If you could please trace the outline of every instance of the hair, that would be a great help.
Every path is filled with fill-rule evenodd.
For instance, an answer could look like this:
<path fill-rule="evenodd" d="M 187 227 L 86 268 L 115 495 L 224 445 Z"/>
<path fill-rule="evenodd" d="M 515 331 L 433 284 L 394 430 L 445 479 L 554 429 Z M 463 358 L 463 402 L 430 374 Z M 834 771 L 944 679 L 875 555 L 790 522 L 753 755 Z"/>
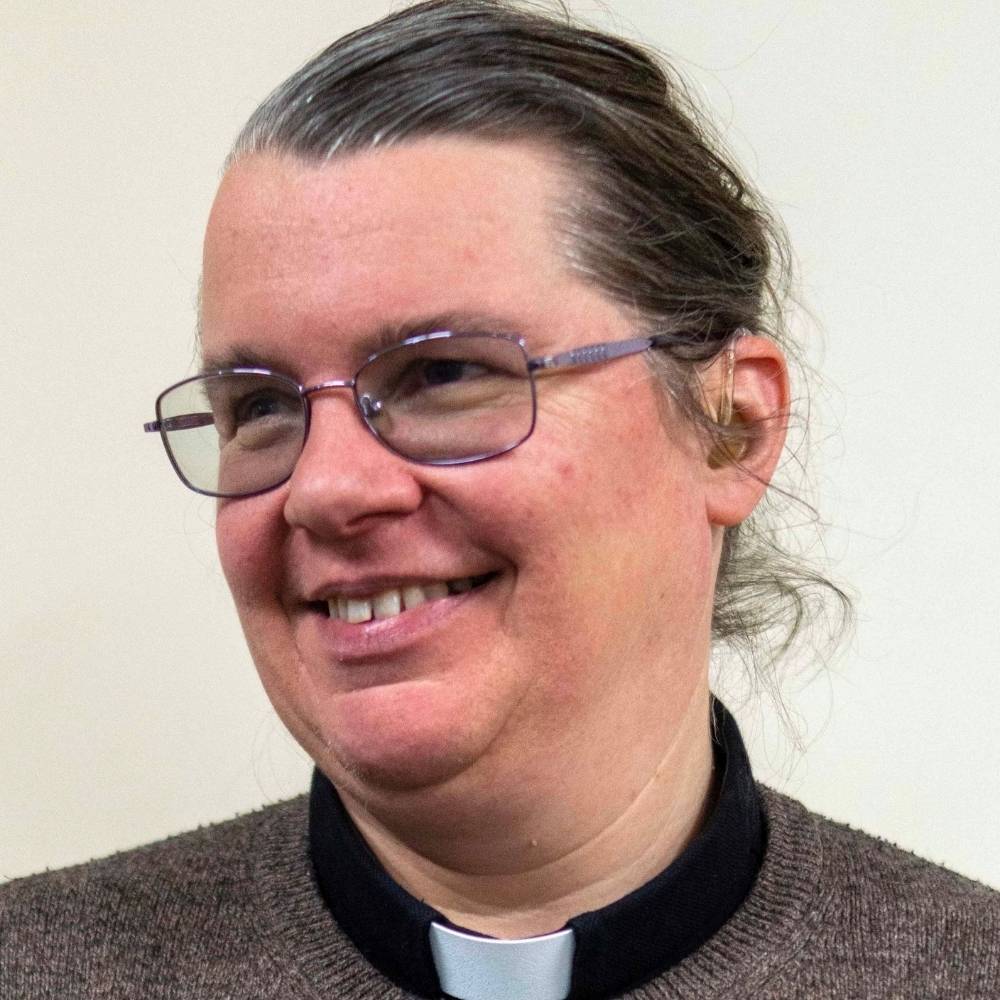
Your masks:
<path fill-rule="evenodd" d="M 572 183 L 555 215 L 569 264 L 594 286 L 632 311 L 647 334 L 672 333 L 667 346 L 649 354 L 652 368 L 681 413 L 731 455 L 752 430 L 736 423 L 720 427 L 706 411 L 699 375 L 742 328 L 768 335 L 803 369 L 800 355 L 784 321 L 790 283 L 790 253 L 782 226 L 727 156 L 722 144 L 679 75 L 657 55 L 633 43 L 575 23 L 563 6 L 556 15 L 507 0 L 427 0 L 399 11 L 334 42 L 285 81 L 254 112 L 236 140 L 226 166 L 255 153 L 288 154 L 312 162 L 428 137 L 459 137 L 539 143 L 559 153 Z M 838 621 L 826 634 L 832 646 L 846 631 L 851 619 L 851 599 L 784 540 L 782 503 L 805 505 L 815 525 L 815 511 L 774 486 L 749 520 L 726 530 L 714 599 L 712 638 L 733 648 L 772 693 L 777 693 L 774 666 L 818 622 Z"/>

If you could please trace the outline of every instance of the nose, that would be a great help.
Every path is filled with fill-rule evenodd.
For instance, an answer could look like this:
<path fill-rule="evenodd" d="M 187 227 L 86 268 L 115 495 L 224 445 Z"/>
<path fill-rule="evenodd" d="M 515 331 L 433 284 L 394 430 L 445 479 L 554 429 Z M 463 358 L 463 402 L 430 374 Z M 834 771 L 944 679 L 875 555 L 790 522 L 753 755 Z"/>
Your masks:
<path fill-rule="evenodd" d="M 380 443 L 363 423 L 349 391 L 330 391 L 312 398 L 309 434 L 290 480 L 284 507 L 284 517 L 288 524 L 303 528 L 321 537 L 351 536 L 368 530 L 379 519 L 413 513 L 421 504 L 423 489 L 417 477 L 419 468 L 391 452 Z"/>

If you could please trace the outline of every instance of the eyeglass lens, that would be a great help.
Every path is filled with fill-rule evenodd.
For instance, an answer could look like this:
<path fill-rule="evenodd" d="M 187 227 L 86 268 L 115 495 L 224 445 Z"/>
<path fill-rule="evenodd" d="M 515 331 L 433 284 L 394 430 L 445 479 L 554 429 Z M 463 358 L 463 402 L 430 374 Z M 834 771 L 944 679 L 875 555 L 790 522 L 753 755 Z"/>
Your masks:
<path fill-rule="evenodd" d="M 375 356 L 357 373 L 355 390 L 366 424 L 385 445 L 406 458 L 426 464 L 455 464 L 491 457 L 516 446 L 530 434 L 534 420 L 534 392 L 524 352 L 517 342 L 500 336 L 454 335 L 403 343 Z M 192 379 L 167 391 L 157 403 L 167 447 L 179 474 L 193 489 L 213 495 L 242 496 L 268 489 L 288 479 L 301 452 L 307 427 L 307 405 L 297 384 L 282 375 L 232 372 Z"/>

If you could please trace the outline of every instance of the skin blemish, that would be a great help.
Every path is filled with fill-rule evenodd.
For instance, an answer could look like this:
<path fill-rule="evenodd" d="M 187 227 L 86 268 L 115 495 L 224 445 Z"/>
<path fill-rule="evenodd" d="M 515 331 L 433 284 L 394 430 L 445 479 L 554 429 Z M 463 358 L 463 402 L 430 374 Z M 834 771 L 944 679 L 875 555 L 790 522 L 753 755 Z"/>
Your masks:
<path fill-rule="evenodd" d="M 559 462 L 556 469 L 560 482 L 569 483 L 576 479 L 576 468 L 573 462 L 567 460 Z"/>

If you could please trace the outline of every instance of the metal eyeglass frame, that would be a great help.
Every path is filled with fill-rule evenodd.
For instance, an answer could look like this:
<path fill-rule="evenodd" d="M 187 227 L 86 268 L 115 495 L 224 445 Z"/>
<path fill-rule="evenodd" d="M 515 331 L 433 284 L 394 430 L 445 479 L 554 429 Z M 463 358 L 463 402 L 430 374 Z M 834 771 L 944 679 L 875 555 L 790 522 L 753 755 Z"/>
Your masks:
<path fill-rule="evenodd" d="M 180 386 L 208 377 L 237 374 L 277 376 L 296 388 L 303 402 L 304 414 L 302 449 L 308 437 L 311 418 L 310 395 L 332 389 L 351 389 L 363 424 L 383 447 L 407 461 L 422 465 L 441 466 L 473 464 L 507 453 L 525 442 L 534 431 L 537 411 L 534 374 L 538 372 L 601 364 L 665 345 L 673 338 L 670 334 L 585 345 L 554 354 L 530 357 L 523 337 L 509 334 L 473 333 L 438 331 L 407 338 L 399 343 L 370 355 L 351 379 L 329 380 L 304 387 L 285 375 L 266 368 L 235 368 L 207 371 L 175 383 L 159 394 L 156 401 L 158 419 L 142 424 L 146 433 L 159 433 L 172 467 L 186 487 L 202 495 L 224 498 L 242 498 L 263 494 L 279 487 L 291 478 L 295 465 L 284 478 L 273 484 L 251 492 L 231 494 L 205 490 L 193 485 L 180 469 L 167 439 L 168 431 L 203 427 L 215 422 L 210 413 L 187 414 L 164 418 L 160 413 L 161 401 Z M 516 345 L 524 356 L 531 392 L 532 415 L 529 429 L 520 439 L 498 450 L 456 459 L 418 460 L 400 452 L 380 436 L 369 420 L 380 412 L 381 402 L 357 391 L 357 380 L 367 366 L 387 354 L 417 343 L 447 338 L 493 338 L 506 340 Z M 732 349 L 730 344 L 727 384 L 731 379 Z"/>

